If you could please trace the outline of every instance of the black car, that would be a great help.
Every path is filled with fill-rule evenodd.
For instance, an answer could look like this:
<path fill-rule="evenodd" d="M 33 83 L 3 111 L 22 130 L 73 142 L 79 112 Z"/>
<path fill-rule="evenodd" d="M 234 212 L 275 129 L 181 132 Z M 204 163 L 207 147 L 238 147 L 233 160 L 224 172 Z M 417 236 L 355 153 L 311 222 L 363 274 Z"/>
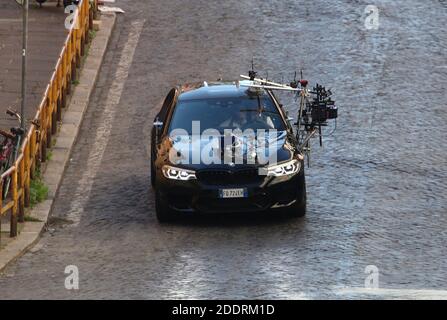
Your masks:
<path fill-rule="evenodd" d="M 306 191 L 303 156 L 297 147 L 297 141 L 286 113 L 271 90 L 241 86 L 239 82 L 219 82 L 212 83 L 205 82 L 180 86 L 170 91 L 154 121 L 151 139 L 151 182 L 156 194 L 156 215 L 160 222 L 168 221 L 178 216 L 196 212 L 205 214 L 239 212 L 284 211 L 295 216 L 303 216 L 306 212 Z M 266 162 L 267 157 L 276 161 Z M 245 137 L 241 132 L 250 133 Z"/>

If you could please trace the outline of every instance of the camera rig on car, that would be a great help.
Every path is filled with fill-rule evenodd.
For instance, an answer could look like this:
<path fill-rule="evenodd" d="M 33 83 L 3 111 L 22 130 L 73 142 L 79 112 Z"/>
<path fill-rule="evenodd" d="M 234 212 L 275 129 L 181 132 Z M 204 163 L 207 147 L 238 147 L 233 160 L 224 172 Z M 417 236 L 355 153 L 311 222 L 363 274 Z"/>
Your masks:
<path fill-rule="evenodd" d="M 251 69 L 248 76 L 243 75 L 239 76 L 244 80 L 239 82 L 239 86 L 244 86 L 256 89 L 264 89 L 268 91 L 276 90 L 281 91 L 288 91 L 296 94 L 299 102 L 297 119 L 294 124 L 296 127 L 296 136 L 298 143 L 298 147 L 302 153 L 307 156 L 308 165 L 310 165 L 310 154 L 311 150 L 310 143 L 311 138 L 318 137 L 320 146 L 323 146 L 323 127 L 328 126 L 328 120 L 334 120 L 334 128 L 336 128 L 336 120 L 338 116 L 338 109 L 335 105 L 335 101 L 331 99 L 332 92 L 324 87 L 317 83 L 310 91 L 308 88 L 308 81 L 304 79 L 301 72 L 301 80 L 296 80 L 296 72 L 293 80 L 288 84 L 279 83 L 258 77 L 257 72 Z"/>

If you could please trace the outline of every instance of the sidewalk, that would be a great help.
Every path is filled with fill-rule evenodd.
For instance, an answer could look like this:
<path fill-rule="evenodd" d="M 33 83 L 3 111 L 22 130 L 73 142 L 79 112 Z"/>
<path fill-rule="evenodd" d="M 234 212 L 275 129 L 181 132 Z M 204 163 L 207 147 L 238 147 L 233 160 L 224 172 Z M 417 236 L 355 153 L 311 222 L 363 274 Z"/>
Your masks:
<path fill-rule="evenodd" d="M 63 44 L 67 35 L 67 31 L 64 26 L 64 22 L 67 16 L 64 12 L 63 6 L 57 8 L 54 2 L 45 3 L 40 9 L 35 1 L 30 1 L 29 16 L 29 23 L 27 71 L 27 91 L 26 118 L 33 118 L 55 66 Z M 12 126 L 16 125 L 16 121 L 8 119 L 4 111 L 12 104 L 14 109 L 20 110 L 21 84 L 21 61 L 22 39 L 22 8 L 13 0 L 2 0 L 0 6 L 0 115 L 0 128 L 8 129 Z"/>
<path fill-rule="evenodd" d="M 66 18 L 63 7 L 56 7 L 56 4 L 51 2 L 46 4 L 40 9 L 35 1 L 30 1 L 29 14 L 28 52 L 27 63 L 27 97 L 25 115 L 27 119 L 33 119 L 54 69 L 62 47 L 68 33 L 64 26 L 64 22 Z M 16 110 L 20 110 L 22 56 L 21 58 L 22 42 L 22 8 L 13 0 L 2 0 L 0 8 L 0 129 L 8 130 L 12 127 L 17 125 L 17 121 L 9 117 L 4 113 L 9 106 Z M 11 240 L 8 236 L 9 230 L 9 214 L 1 218 L 2 228 L 2 238 L 0 249 Z"/>
<path fill-rule="evenodd" d="M 52 149 L 52 157 L 46 162 L 42 177 L 45 184 L 48 188 L 48 198 L 34 207 L 28 214 L 30 220 L 19 224 L 20 235 L 15 238 L 8 237 L 9 221 L 8 214 L 1 221 L 0 257 L 0 271 L 9 263 L 15 260 L 37 241 L 42 231 L 45 226 L 72 150 L 85 112 L 99 72 L 115 23 L 116 15 L 110 14 L 101 17 L 101 27 L 91 43 L 88 55 L 86 55 L 79 74 L 79 85 L 73 87 L 67 108 L 63 110 L 62 121 Z M 29 42 L 32 57 L 29 61 L 28 73 L 30 85 L 26 110 L 26 118 L 33 118 L 52 74 L 67 34 L 65 29 L 58 29 L 60 25 L 64 26 L 65 15 L 56 8 L 54 3 L 50 3 L 51 6 L 40 9 L 34 7 L 30 17 L 34 22 L 46 20 L 34 33 L 34 40 Z M 20 96 L 20 56 L 15 58 L 14 53 L 20 52 L 19 39 L 21 35 L 16 18 L 2 18 L 19 12 L 12 6 L 5 4 L 0 4 L 0 57 L 8 63 L 1 63 L 0 92 L 0 127 L 7 129 L 16 123 L 7 120 L 3 115 L 6 108 Z M 48 28 L 49 32 L 45 31 L 44 27 Z M 11 11 L 8 15 L 6 8 Z M 45 38 L 44 34 L 51 34 Z"/>

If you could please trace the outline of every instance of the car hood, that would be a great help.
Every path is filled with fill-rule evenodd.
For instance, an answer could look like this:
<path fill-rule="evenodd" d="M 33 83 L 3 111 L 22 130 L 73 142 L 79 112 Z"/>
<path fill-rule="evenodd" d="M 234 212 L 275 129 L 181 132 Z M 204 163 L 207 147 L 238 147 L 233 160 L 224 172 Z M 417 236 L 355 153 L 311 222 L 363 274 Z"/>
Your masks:
<path fill-rule="evenodd" d="M 241 137 L 233 135 L 229 136 L 220 135 L 218 136 L 200 136 L 194 137 L 186 135 L 166 136 L 159 145 L 159 155 L 163 158 L 163 162 L 186 168 L 197 169 L 212 167 L 223 167 L 244 165 L 245 166 L 263 166 L 269 163 L 273 163 L 282 162 L 291 159 L 296 149 L 292 138 L 288 135 L 287 131 L 275 131 L 270 133 L 256 134 L 250 137 L 243 136 Z"/>

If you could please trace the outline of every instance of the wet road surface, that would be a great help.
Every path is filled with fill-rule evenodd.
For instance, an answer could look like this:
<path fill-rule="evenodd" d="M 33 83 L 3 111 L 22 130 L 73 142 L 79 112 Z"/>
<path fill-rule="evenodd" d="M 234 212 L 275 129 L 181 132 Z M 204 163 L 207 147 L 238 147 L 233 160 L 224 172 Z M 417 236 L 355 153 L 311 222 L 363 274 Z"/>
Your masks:
<path fill-rule="evenodd" d="M 442 1 L 375 1 L 380 10 L 379 30 L 367 30 L 364 25 L 366 1 L 259 1 L 150 1 L 120 1 L 116 3 L 128 12 L 119 18 L 81 133 L 54 207 L 49 229 L 35 247 L 7 269 L 0 278 L 1 298 L 282 298 L 286 299 L 339 298 L 447 297 L 447 201 L 445 196 L 447 187 L 447 112 L 447 36 L 444 31 L 447 9 Z M 336 134 L 327 139 L 323 150 L 315 145 L 311 168 L 307 169 L 308 213 L 304 219 L 250 216 L 195 219 L 160 226 L 155 219 L 153 191 L 149 188 L 149 143 L 151 122 L 162 100 L 172 86 L 181 82 L 236 78 L 247 71 L 254 53 L 259 71 L 269 72 L 269 77 L 289 80 L 296 69 L 302 67 L 312 84 L 318 82 L 330 86 L 341 109 Z M 373 294 L 351 288 L 363 288 L 368 264 L 378 266 L 381 290 Z M 70 291 L 64 288 L 66 265 L 75 265 L 79 268 L 80 290 Z M 285 95 L 282 101 L 291 105 L 292 98 Z"/>

